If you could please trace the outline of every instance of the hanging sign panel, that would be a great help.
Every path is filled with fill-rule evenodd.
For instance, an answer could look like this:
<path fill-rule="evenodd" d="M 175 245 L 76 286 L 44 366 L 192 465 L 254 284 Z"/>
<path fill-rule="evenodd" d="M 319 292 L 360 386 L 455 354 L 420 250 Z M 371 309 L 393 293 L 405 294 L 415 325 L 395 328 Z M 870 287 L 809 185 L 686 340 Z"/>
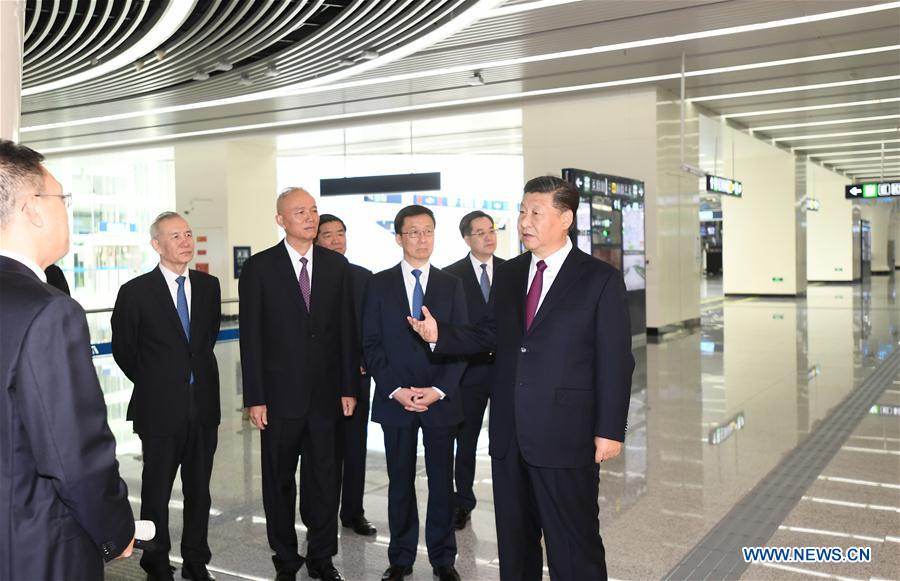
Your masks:
<path fill-rule="evenodd" d="M 845 199 L 867 199 L 893 197 L 900 197 L 900 182 L 877 182 L 875 183 L 864 183 L 845 186 Z"/>
<path fill-rule="evenodd" d="M 718 176 L 708 175 L 706 177 L 706 188 L 708 192 L 730 195 L 738 197 L 742 197 L 743 187 L 742 182 Z"/>

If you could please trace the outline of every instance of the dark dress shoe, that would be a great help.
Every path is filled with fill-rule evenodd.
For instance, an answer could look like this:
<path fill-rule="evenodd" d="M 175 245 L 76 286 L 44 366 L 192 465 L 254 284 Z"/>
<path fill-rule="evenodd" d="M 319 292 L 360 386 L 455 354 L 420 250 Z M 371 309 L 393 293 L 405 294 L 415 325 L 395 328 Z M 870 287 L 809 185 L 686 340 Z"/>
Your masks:
<path fill-rule="evenodd" d="M 281 570 L 276 573 L 275 581 L 296 581 L 297 573 L 296 571 L 288 570 Z"/>
<path fill-rule="evenodd" d="M 164 569 L 152 572 L 148 572 L 147 581 L 174 581 L 174 575 L 175 567 L 171 566 L 168 566 Z"/>
<path fill-rule="evenodd" d="M 441 581 L 460 581 L 460 577 L 454 566 L 441 566 L 433 568 L 433 575 Z"/>
<path fill-rule="evenodd" d="M 197 581 L 215 581 L 215 577 L 209 572 L 205 564 L 201 563 L 184 562 L 182 568 L 182 578 Z"/>
<path fill-rule="evenodd" d="M 471 518 L 471 510 L 457 508 L 455 514 L 454 521 L 454 525 L 456 530 L 461 530 L 465 528 L 467 523 Z"/>
<path fill-rule="evenodd" d="M 373 526 L 371 522 L 366 519 L 364 515 L 359 515 L 350 521 L 343 523 L 344 528 L 350 528 L 357 534 L 364 536 L 372 536 L 377 534 L 377 529 Z"/>
<path fill-rule="evenodd" d="M 407 576 L 412 575 L 413 569 L 411 565 L 404 566 L 400 565 L 391 565 L 383 574 L 381 577 L 381 581 L 402 581 Z"/>
<path fill-rule="evenodd" d="M 314 560 L 307 561 L 307 571 L 310 577 L 314 579 L 321 579 L 324 581 L 344 581 L 344 579 L 334 566 L 332 560 L 330 559 Z"/>

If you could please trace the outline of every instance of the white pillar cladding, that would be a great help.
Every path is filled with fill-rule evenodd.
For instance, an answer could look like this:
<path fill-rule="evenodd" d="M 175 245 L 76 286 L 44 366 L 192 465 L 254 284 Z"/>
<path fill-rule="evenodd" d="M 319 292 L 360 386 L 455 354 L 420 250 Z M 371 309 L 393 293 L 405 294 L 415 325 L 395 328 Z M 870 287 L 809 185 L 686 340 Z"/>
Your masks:
<path fill-rule="evenodd" d="M 854 275 L 854 237 L 859 235 L 854 233 L 854 220 L 853 203 L 845 198 L 845 186 L 852 184 L 850 179 L 809 161 L 798 158 L 798 164 L 805 164 L 807 199 L 818 201 L 818 210 L 806 212 L 807 226 L 806 259 L 807 263 L 807 280 L 825 282 L 849 282 L 859 277 L 858 270 Z"/>
<path fill-rule="evenodd" d="M 238 246 L 249 246 L 254 254 L 271 246 L 279 239 L 279 232 L 274 218 L 277 192 L 276 140 L 274 136 L 231 140 L 217 140 L 176 143 L 175 148 L 176 209 L 184 215 L 194 230 L 198 252 L 193 264 L 204 263 L 209 265 L 209 272 L 220 279 L 223 298 L 237 298 L 237 281 L 234 277 L 233 264 L 233 247 Z"/>
<path fill-rule="evenodd" d="M 798 189 L 794 155 L 702 114 L 700 118 L 701 156 L 705 163 L 714 158 L 715 172 L 704 166 L 708 172 L 742 181 L 743 197 L 722 195 L 723 227 L 723 285 L 725 294 L 780 295 L 796 296 L 806 294 L 806 266 L 804 204 L 805 180 Z M 704 146 L 709 143 L 717 143 L 718 149 L 709 150 Z"/>
<path fill-rule="evenodd" d="M 700 273 L 697 180 L 690 176 L 671 176 L 668 166 L 661 173 L 659 155 L 662 147 L 671 156 L 669 148 L 673 147 L 677 158 L 678 108 L 663 108 L 662 122 L 658 122 L 660 96 L 656 88 L 649 87 L 596 93 L 577 97 L 570 96 L 529 101 L 523 105 L 522 132 L 525 180 L 542 175 L 560 175 L 562 167 L 570 167 L 642 180 L 645 185 L 645 239 L 647 262 L 646 278 L 647 328 L 657 330 L 699 318 Z M 696 158 L 696 128 L 693 128 L 694 145 L 689 148 Z M 660 179 L 664 180 L 664 193 L 660 194 Z"/>
<path fill-rule="evenodd" d="M 17 141 L 20 123 L 22 67 L 24 35 L 25 5 L 24 0 L 0 0 L 0 138 Z"/>
<path fill-rule="evenodd" d="M 871 269 L 872 274 L 886 274 L 892 269 L 888 262 L 889 243 L 892 238 L 890 231 L 892 222 L 892 212 L 896 206 L 896 201 L 884 201 L 875 199 L 858 202 L 863 220 L 868 220 L 871 228 L 871 242 L 872 246 Z"/>

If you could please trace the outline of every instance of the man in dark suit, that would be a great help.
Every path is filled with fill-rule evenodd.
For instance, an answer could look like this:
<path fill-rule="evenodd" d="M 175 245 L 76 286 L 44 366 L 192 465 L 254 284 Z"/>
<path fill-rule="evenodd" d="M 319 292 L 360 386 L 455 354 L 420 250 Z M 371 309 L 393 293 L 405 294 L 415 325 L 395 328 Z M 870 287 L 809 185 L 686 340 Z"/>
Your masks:
<path fill-rule="evenodd" d="M 198 580 L 213 579 L 206 566 L 212 557 L 208 542 L 208 523 L 211 498 L 209 489 L 220 419 L 219 372 L 214 350 L 221 319 L 219 279 L 187 267 L 194 256 L 194 238 L 189 224 L 176 212 L 164 212 L 150 225 L 151 245 L 161 258 L 158 267 L 121 285 L 111 319 L 113 357 L 134 386 L 127 414 L 142 442 L 143 463 L 141 497 L 141 518 L 153 521 L 157 525 L 156 549 L 142 553 L 141 565 L 151 579 L 173 579 L 169 558 L 168 506 L 176 473 L 180 466 L 184 503 L 184 518 L 181 545 L 183 578 Z"/>
<path fill-rule="evenodd" d="M 45 274 L 47 278 L 47 283 L 56 288 L 65 294 L 70 296 L 71 295 L 68 283 L 62 270 L 57 264 L 50 264 L 45 270 Z"/>
<path fill-rule="evenodd" d="M 130 556 L 133 545 L 134 524 L 125 482 L 120 478 L 115 453 L 115 441 L 107 423 L 107 410 L 90 355 L 88 327 L 84 312 L 77 302 L 45 283 L 44 269 L 67 253 L 69 244 L 67 205 L 71 198 L 42 165 L 43 155 L 10 141 L 0 140 L 0 353 L 0 502 L 0 579 L 103 579 L 103 561 Z"/>
<path fill-rule="evenodd" d="M 569 183 L 554 177 L 538 177 L 526 183 L 518 223 L 520 237 L 527 252 L 497 268 L 491 296 L 491 315 L 477 325 L 464 327 L 437 321 L 426 311 L 424 321 L 408 320 L 425 340 L 436 344 L 435 353 L 473 353 L 494 349 L 496 357 L 489 432 L 501 578 L 505 580 L 539 580 L 542 576 L 541 535 L 546 545 L 551 579 L 581 581 L 607 578 L 603 545 L 599 532 L 598 507 L 599 463 L 619 455 L 624 440 L 634 363 L 624 281 L 621 272 L 573 247 L 569 235 L 579 203 L 579 192 Z"/>
<path fill-rule="evenodd" d="M 473 488 L 476 463 L 476 449 L 489 396 L 492 374 L 493 353 L 488 352 L 470 356 L 467 360 L 468 365 L 461 381 L 464 418 L 457 435 L 455 463 L 456 509 L 454 521 L 457 530 L 464 529 L 477 502 Z M 497 243 L 496 231 L 493 218 L 481 210 L 468 213 L 462 219 L 459 226 L 460 232 L 471 253 L 443 270 L 462 279 L 465 292 L 469 322 L 474 323 L 487 316 L 489 298 L 494 269 L 505 261 L 494 256 Z"/>
<path fill-rule="evenodd" d="M 349 263 L 341 254 L 314 245 L 319 219 L 315 198 L 301 188 L 288 188 L 278 197 L 276 222 L 285 230 L 285 240 L 251 258 L 244 264 L 240 280 L 240 343 L 245 407 L 249 408 L 250 420 L 261 432 L 263 493 L 268 535 L 278 580 L 293 580 L 305 560 L 299 555 L 295 523 L 297 488 L 295 478 L 298 462 L 302 458 L 300 481 L 300 512 L 308 528 L 307 568 L 312 579 L 342 580 L 331 559 L 337 552 L 337 431 L 340 418 L 353 415 L 359 386 L 359 347 L 355 333 Z"/>
<path fill-rule="evenodd" d="M 341 419 L 339 433 L 339 447 L 338 476 L 340 483 L 340 520 L 344 526 L 363 536 L 374 536 L 378 531 L 365 516 L 363 504 L 366 466 L 367 437 L 370 403 L 370 379 L 360 356 L 359 377 L 359 387 L 356 410 L 352 415 Z M 344 255 L 347 249 L 345 224 L 340 218 L 331 214 L 322 214 L 320 217 L 316 244 Z M 373 272 L 353 263 L 349 264 L 355 318 L 357 322 L 357 342 L 361 345 L 361 324 L 362 306 L 365 288 Z"/>
<path fill-rule="evenodd" d="M 416 555 L 419 527 L 415 489 L 416 457 L 418 430 L 422 429 L 429 494 L 426 521 L 426 543 L 434 574 L 442 581 L 459 580 L 454 564 L 457 551 L 453 518 L 452 458 L 454 438 L 463 413 L 459 382 L 466 364 L 460 359 L 434 355 L 409 327 L 404 317 L 419 317 L 425 305 L 444 320 L 460 325 L 468 321 L 462 281 L 431 266 L 429 262 L 433 250 L 435 223 L 433 213 L 423 206 L 413 205 L 401 209 L 394 221 L 396 243 L 403 249 L 403 260 L 394 267 L 374 275 L 369 282 L 363 308 L 363 346 L 367 368 L 376 381 L 372 420 L 380 423 L 383 431 L 389 480 L 388 507 L 391 538 L 388 553 L 390 565 L 381 578 L 386 581 L 398 581 L 411 574 Z"/>

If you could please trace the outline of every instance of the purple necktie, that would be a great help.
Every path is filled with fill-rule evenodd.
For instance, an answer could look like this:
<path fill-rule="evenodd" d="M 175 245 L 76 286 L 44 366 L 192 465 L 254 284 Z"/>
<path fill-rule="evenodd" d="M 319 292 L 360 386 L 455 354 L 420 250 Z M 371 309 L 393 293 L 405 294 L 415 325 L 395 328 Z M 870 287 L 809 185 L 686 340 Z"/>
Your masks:
<path fill-rule="evenodd" d="M 526 330 L 529 330 L 537 311 L 542 292 L 543 282 L 543 273 L 547 266 L 543 260 L 539 260 L 536 265 L 537 269 L 533 280 L 526 297 L 526 309 L 525 318 Z"/>
<path fill-rule="evenodd" d="M 306 306 L 307 312 L 309 312 L 310 306 L 310 281 L 307 266 L 308 259 L 305 257 L 301 257 L 300 261 L 302 265 L 298 279 L 301 292 Z"/>

